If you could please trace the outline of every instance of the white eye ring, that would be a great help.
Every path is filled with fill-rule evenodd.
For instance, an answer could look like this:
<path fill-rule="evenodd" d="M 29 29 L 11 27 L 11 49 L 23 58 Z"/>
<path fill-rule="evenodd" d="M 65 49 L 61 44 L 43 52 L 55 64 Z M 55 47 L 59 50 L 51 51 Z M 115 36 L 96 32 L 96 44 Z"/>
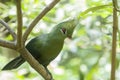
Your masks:
<path fill-rule="evenodd" d="M 65 28 L 61 28 L 60 30 L 62 33 L 62 34 L 66 35 L 67 34 L 67 30 Z"/>

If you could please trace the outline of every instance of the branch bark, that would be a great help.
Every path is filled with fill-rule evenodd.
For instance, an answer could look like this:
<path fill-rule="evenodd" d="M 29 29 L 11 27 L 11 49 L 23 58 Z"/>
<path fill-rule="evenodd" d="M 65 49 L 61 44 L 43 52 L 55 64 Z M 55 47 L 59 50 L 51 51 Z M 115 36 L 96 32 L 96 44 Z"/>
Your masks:
<path fill-rule="evenodd" d="M 25 43 L 25 41 L 26 41 L 28 36 L 36 24 L 49 12 L 60 0 L 53 0 L 49 5 L 45 7 L 41 13 L 32 21 L 28 28 L 25 32 L 23 36 L 23 43 Z"/>
<path fill-rule="evenodd" d="M 11 42 L 3 40 L 0 39 L 0 46 L 12 49 L 16 49 L 15 43 L 13 42 Z"/>
<path fill-rule="evenodd" d="M 17 47 L 22 47 L 23 46 L 22 41 L 22 15 L 21 4 L 21 0 L 17 0 L 16 2 L 17 12 L 17 19 L 18 23 L 17 28 Z"/>
<path fill-rule="evenodd" d="M 117 10 L 115 8 L 116 3 L 117 4 L 116 0 L 113 0 L 113 30 L 112 34 L 113 32 L 112 39 L 112 50 L 111 59 L 112 57 L 111 62 L 111 80 L 115 80 L 115 78 L 116 72 L 115 74 L 116 68 L 116 45 L 117 37 L 118 25 L 118 21 Z"/>

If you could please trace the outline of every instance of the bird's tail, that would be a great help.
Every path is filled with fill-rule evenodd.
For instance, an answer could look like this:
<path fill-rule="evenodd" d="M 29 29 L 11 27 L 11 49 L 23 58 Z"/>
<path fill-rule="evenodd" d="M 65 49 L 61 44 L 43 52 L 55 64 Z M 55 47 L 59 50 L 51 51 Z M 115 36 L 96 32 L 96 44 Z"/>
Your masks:
<path fill-rule="evenodd" d="M 14 59 L 4 66 L 2 70 L 9 70 L 18 68 L 18 67 L 26 61 L 24 60 L 26 59 L 22 58 L 22 56 L 20 56 Z"/>

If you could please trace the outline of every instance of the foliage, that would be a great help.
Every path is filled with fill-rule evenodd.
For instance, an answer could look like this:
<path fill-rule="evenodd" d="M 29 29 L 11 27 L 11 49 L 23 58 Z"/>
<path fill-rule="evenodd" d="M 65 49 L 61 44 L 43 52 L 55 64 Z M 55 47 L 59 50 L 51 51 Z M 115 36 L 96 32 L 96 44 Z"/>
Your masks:
<path fill-rule="evenodd" d="M 79 16 L 80 20 L 80 22 L 77 27 L 72 40 L 66 39 L 65 42 L 64 48 L 61 52 L 59 56 L 48 66 L 56 80 L 109 80 L 110 78 L 110 67 L 111 63 L 110 59 L 112 40 L 112 2 L 109 0 L 61 0 L 61 2 L 46 15 L 36 26 L 29 37 L 30 39 L 37 35 L 45 33 L 49 31 L 52 27 L 53 26 L 63 20 L 69 17 Z M 30 0 L 24 0 L 23 2 L 22 0 L 23 20 L 23 32 L 29 24 L 36 16 L 39 12 L 43 10 L 43 8 L 51 1 L 47 0 L 34 0 L 28 1 Z M 26 63 L 19 68 L 19 69 L 11 71 L 13 72 L 8 71 L 9 73 L 4 72 L 0 72 L 0 79 L 2 80 L 6 78 L 10 80 L 30 80 L 28 79 L 34 80 L 38 80 L 42 78 Z M 4 2 L 0 1 L 0 18 L 4 20 L 15 30 L 16 30 L 16 10 L 14 1 L 10 1 L 6 0 L 6 2 Z M 0 48 L 0 55 L 1 53 L 0 60 L 1 64 L 0 65 L 1 68 L 12 58 L 8 56 L 9 60 L 5 57 L 7 54 L 11 54 L 10 51 L 6 50 L 7 49 Z M 6 39 L 11 40 L 11 38 L 8 32 L 0 24 L 0 36 L 4 37 Z M 119 73 L 120 75 L 120 69 L 119 64 L 120 58 L 118 52 L 119 54 L 119 44 L 117 48 L 118 49 L 117 54 L 117 65 L 116 69 L 117 71 L 116 80 L 120 80 Z"/>

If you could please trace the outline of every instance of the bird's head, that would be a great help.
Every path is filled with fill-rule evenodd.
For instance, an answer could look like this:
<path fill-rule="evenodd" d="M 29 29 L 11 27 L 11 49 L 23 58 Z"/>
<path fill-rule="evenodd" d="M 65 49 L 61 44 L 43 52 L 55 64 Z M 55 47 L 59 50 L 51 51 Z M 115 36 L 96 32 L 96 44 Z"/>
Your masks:
<path fill-rule="evenodd" d="M 75 27 L 77 26 L 78 22 L 79 21 L 74 18 L 71 19 L 68 19 L 56 25 L 54 29 L 56 31 L 59 33 L 61 33 L 59 34 L 65 38 L 67 37 L 70 38 L 71 38 Z"/>

